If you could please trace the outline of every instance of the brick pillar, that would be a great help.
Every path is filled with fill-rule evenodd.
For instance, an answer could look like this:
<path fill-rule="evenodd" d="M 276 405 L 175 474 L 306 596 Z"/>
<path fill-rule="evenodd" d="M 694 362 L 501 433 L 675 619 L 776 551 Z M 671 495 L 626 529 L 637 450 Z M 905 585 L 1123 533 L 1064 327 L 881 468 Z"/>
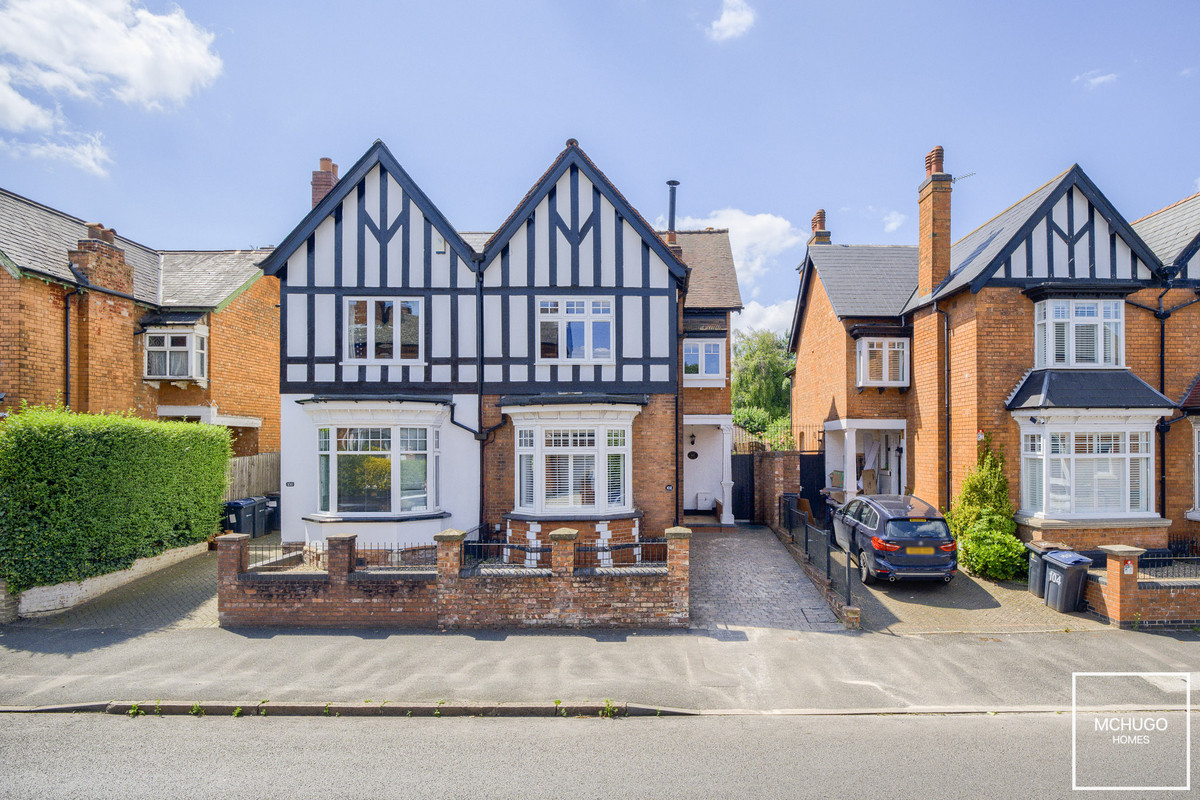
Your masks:
<path fill-rule="evenodd" d="M 0 578 L 0 624 L 12 622 L 18 618 L 18 602 L 16 596 L 7 591 L 7 581 Z"/>
<path fill-rule="evenodd" d="M 554 578 L 569 578 L 573 576 L 575 565 L 575 544 L 578 537 L 578 530 L 563 527 L 550 532 L 549 537 L 552 549 L 551 567 Z"/>
<path fill-rule="evenodd" d="M 1127 627 L 1136 621 L 1137 607 L 1137 587 L 1139 563 L 1140 556 L 1145 553 L 1145 549 L 1124 545 L 1105 545 L 1098 548 L 1107 554 L 1106 589 L 1106 598 L 1109 619 L 1122 627 Z"/>
<path fill-rule="evenodd" d="M 356 549 L 356 534 L 331 534 L 326 537 L 327 553 L 327 570 L 331 585 L 345 585 L 348 581 L 349 574 L 355 571 Z"/>
<path fill-rule="evenodd" d="M 218 620 L 223 627 L 226 623 L 226 618 L 232 611 L 232 605 L 237 602 L 239 593 L 238 576 L 248 571 L 248 554 L 250 535 L 227 533 L 216 538 L 218 557 Z"/>
<path fill-rule="evenodd" d="M 453 528 L 434 534 L 437 550 L 437 571 L 439 584 L 457 582 L 462 566 L 462 543 L 466 536 L 465 532 Z"/>
<path fill-rule="evenodd" d="M 673 600 L 675 615 L 673 624 L 686 627 L 690 620 L 690 538 L 693 532 L 688 528 L 679 526 L 666 529 L 664 534 L 667 540 L 667 581 Z"/>

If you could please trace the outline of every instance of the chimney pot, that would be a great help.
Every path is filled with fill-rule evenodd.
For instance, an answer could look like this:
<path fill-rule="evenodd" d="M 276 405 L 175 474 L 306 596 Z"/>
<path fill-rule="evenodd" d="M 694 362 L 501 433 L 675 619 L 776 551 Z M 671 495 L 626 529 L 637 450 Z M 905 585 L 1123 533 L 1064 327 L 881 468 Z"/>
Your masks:
<path fill-rule="evenodd" d="M 942 146 L 937 146 L 926 155 L 926 177 L 936 173 L 944 173 L 944 150 Z"/>
<path fill-rule="evenodd" d="M 825 230 L 826 218 L 826 213 L 824 209 L 819 209 L 811 220 L 811 229 L 813 233 L 820 231 Z"/>
<path fill-rule="evenodd" d="M 323 172 L 330 172 L 334 171 L 332 159 L 328 157 L 322 157 L 319 161 L 319 170 Z"/>
<path fill-rule="evenodd" d="M 676 191 L 679 184 L 678 180 L 668 180 L 667 184 L 669 188 L 669 208 L 668 231 L 668 245 L 675 245 L 676 241 Z"/>
<path fill-rule="evenodd" d="M 329 192 L 337 181 L 338 168 L 331 158 L 323 157 L 319 159 L 319 169 L 312 172 L 311 187 L 312 192 L 311 196 L 313 209 L 319 204 Z"/>
<path fill-rule="evenodd" d="M 103 234 L 104 228 L 102 224 L 98 223 L 86 223 L 87 231 L 87 238 L 95 240 L 103 240 Z"/>
<path fill-rule="evenodd" d="M 115 229 L 107 228 L 101 228 L 101 237 L 103 241 L 109 244 L 115 244 Z"/>

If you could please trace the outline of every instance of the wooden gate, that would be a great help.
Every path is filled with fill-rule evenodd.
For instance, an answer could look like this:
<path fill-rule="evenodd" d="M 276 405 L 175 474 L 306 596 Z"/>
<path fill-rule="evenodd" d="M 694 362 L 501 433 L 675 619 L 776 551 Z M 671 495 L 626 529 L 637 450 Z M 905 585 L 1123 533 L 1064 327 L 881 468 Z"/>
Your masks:
<path fill-rule="evenodd" d="M 735 520 L 752 520 L 754 516 L 754 496 L 755 492 L 754 471 L 754 454 L 735 454 L 731 456 L 731 467 L 733 484 L 732 493 L 732 512 Z"/>

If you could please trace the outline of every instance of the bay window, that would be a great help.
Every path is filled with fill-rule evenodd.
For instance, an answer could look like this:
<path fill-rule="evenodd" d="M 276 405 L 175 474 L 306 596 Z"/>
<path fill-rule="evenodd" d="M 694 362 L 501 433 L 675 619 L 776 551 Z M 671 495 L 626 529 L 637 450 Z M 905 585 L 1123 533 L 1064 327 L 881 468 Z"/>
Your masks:
<path fill-rule="evenodd" d="M 614 359 L 613 326 L 613 300 L 592 298 L 543 298 L 538 300 L 538 363 L 611 363 Z"/>
<path fill-rule="evenodd" d="M 419 362 L 423 359 L 423 330 L 421 321 L 422 303 L 419 299 L 377 298 L 347 298 L 344 302 L 344 357 L 347 362 L 376 363 Z"/>
<path fill-rule="evenodd" d="M 1113 517 L 1152 514 L 1152 423 L 1142 428 L 1119 430 L 1067 430 L 1023 431 L 1021 446 L 1021 507 L 1027 513 L 1055 517 Z"/>
<path fill-rule="evenodd" d="M 390 426 L 386 427 L 321 427 L 317 429 L 318 449 L 318 511 L 343 514 L 402 513 L 430 511 L 438 507 L 437 481 L 439 453 L 439 430 L 435 428 Z"/>
<path fill-rule="evenodd" d="M 1035 303 L 1035 368 L 1070 368 L 1121 367 L 1124 363 L 1123 319 L 1124 301 L 1117 299 L 1051 299 Z"/>
<path fill-rule="evenodd" d="M 202 324 L 187 328 L 148 329 L 145 334 L 145 354 L 144 377 L 151 380 L 189 380 L 203 383 L 207 381 L 207 350 L 208 328 Z"/>
<path fill-rule="evenodd" d="M 567 513 L 572 514 L 593 513 L 598 515 L 630 510 L 632 506 L 630 495 L 630 428 L 626 425 L 566 425 L 556 422 L 519 427 L 516 431 L 517 451 L 516 507 L 520 511 L 544 514 Z"/>
<path fill-rule="evenodd" d="M 908 338 L 859 338 L 856 344 L 856 382 L 858 386 L 890 386 L 903 387 L 909 385 L 908 366 Z"/>

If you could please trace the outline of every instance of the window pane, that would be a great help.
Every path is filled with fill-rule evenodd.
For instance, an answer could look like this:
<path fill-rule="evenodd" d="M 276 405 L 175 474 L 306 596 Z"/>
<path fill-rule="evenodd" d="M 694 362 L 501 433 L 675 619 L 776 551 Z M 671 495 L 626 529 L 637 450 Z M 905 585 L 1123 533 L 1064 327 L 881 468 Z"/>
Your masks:
<path fill-rule="evenodd" d="M 186 335 L 173 335 L 169 337 L 170 339 L 170 347 L 175 348 L 187 348 L 188 344 Z"/>
<path fill-rule="evenodd" d="M 391 430 L 387 428 L 337 428 L 337 448 L 339 452 L 386 452 L 391 450 Z"/>
<path fill-rule="evenodd" d="M 568 321 L 566 325 L 566 358 L 579 360 L 587 358 L 586 343 L 586 323 L 579 321 Z M 567 313 L 571 313 L 569 307 Z"/>
<path fill-rule="evenodd" d="M 337 476 L 338 512 L 391 512 L 391 457 L 385 454 L 342 453 L 337 458 Z"/>
<path fill-rule="evenodd" d="M 330 458 L 329 454 L 321 454 L 319 457 L 319 511 L 329 511 L 330 505 L 330 484 L 329 480 Z"/>
<path fill-rule="evenodd" d="M 422 331 L 420 316 L 420 304 L 416 301 L 401 302 L 400 315 L 400 358 L 408 360 L 414 360 L 420 358 L 420 350 Z"/>
<path fill-rule="evenodd" d="M 883 358 L 882 343 L 869 342 L 867 346 L 867 381 L 880 382 L 884 380 L 883 373 L 884 363 Z"/>
<path fill-rule="evenodd" d="M 558 305 L 557 301 L 541 301 L 539 304 L 539 312 L 542 314 L 558 314 Z"/>
<path fill-rule="evenodd" d="M 172 350 L 168 351 L 169 361 L 169 375 L 172 377 L 188 377 L 188 353 L 185 349 L 180 351 Z"/>
<path fill-rule="evenodd" d="M 328 452 L 329 448 L 329 428 L 320 428 L 318 431 L 318 450 L 321 452 Z"/>
<path fill-rule="evenodd" d="M 397 455 L 399 463 L 400 497 L 400 511 L 419 511 L 428 509 L 427 456 L 423 454 L 410 454 Z"/>
<path fill-rule="evenodd" d="M 1082 364 L 1093 364 L 1098 363 L 1098 326 L 1094 324 L 1076 324 L 1075 329 L 1075 362 Z"/>
<path fill-rule="evenodd" d="M 570 456 L 565 454 L 552 454 L 545 457 L 545 506 L 550 507 L 562 507 L 570 505 Z"/>
<path fill-rule="evenodd" d="M 166 366 L 167 356 L 167 352 L 159 350 L 160 351 L 148 351 L 148 364 L 147 371 L 150 376 L 165 376 L 167 372 Z"/>
<path fill-rule="evenodd" d="M 1109 322 L 1104 324 L 1103 345 L 1103 364 L 1115 366 L 1120 364 L 1121 342 L 1120 343 L 1121 327 L 1120 323 Z"/>
<path fill-rule="evenodd" d="M 1134 512 L 1140 511 L 1144 512 L 1149 511 L 1149 459 L 1141 458 L 1134 458 L 1129 461 L 1130 470 L 1129 481 L 1129 511 Z"/>
<path fill-rule="evenodd" d="M 1078 458 L 1075 463 L 1075 512 L 1083 513 L 1124 512 L 1125 460 L 1120 458 Z"/>
<path fill-rule="evenodd" d="M 572 497 L 574 505 L 585 506 L 595 506 L 595 457 L 591 455 L 576 455 L 572 457 Z"/>
<path fill-rule="evenodd" d="M 368 354 L 367 349 L 367 316 L 368 310 L 366 301 L 354 301 L 348 304 L 348 339 L 350 347 L 349 358 L 356 359 L 366 359 Z"/>
<path fill-rule="evenodd" d="M 1071 475 L 1069 466 L 1070 462 L 1064 459 L 1052 459 L 1049 462 L 1047 513 L 1069 513 L 1071 509 L 1071 496 L 1072 492 Z"/>
<path fill-rule="evenodd" d="M 624 471 L 625 455 L 621 453 L 610 453 L 607 458 L 608 462 L 607 476 L 608 498 L 608 504 L 620 506 L 625 505 L 624 492 Z"/>
<path fill-rule="evenodd" d="M 1023 459 L 1021 480 L 1022 484 L 1022 506 L 1027 510 L 1039 512 L 1043 510 L 1043 477 L 1044 461 L 1039 457 L 1028 457 Z"/>
<path fill-rule="evenodd" d="M 150 335 L 148 338 L 148 347 L 158 347 L 160 348 L 165 346 L 165 336 L 161 335 Z"/>
<path fill-rule="evenodd" d="M 1055 322 L 1053 325 L 1053 364 L 1066 364 L 1067 358 L 1068 322 Z"/>
<path fill-rule="evenodd" d="M 1045 366 L 1045 360 L 1046 334 L 1045 323 L 1040 323 L 1035 326 L 1035 367 L 1040 368 Z"/>
<path fill-rule="evenodd" d="M 606 320 L 592 322 L 592 353 L 591 357 L 596 360 L 610 359 L 612 355 L 611 342 L 611 322 Z M 577 323 L 570 323 L 573 325 Z"/>
<path fill-rule="evenodd" d="M 393 356 L 393 301 L 376 300 L 375 304 L 374 335 L 374 358 L 384 360 L 391 360 Z"/>
<path fill-rule="evenodd" d="M 607 438 L 608 447 L 624 447 L 626 443 L 626 431 L 623 429 L 613 429 L 608 431 Z"/>
<path fill-rule="evenodd" d="M 889 344 L 888 357 L 888 368 L 887 381 L 898 382 L 905 380 L 904 370 L 905 358 L 905 350 L 903 344 L 894 342 Z"/>
<path fill-rule="evenodd" d="M 534 447 L 534 434 L 533 430 L 527 429 L 518 430 L 518 447 L 525 448 L 530 448 Z"/>
<path fill-rule="evenodd" d="M 427 449 L 427 430 L 424 428 L 401 428 L 396 431 L 395 449 L 398 451 L 417 452 L 425 452 Z"/>
<path fill-rule="evenodd" d="M 698 374 L 700 370 L 699 346 L 695 344 L 686 344 L 684 347 L 684 374 Z"/>
<path fill-rule="evenodd" d="M 719 375 L 721 371 L 720 368 L 720 360 L 719 345 L 715 344 L 705 344 L 704 373 L 708 375 Z"/>
<path fill-rule="evenodd" d="M 202 378 L 206 377 L 206 354 L 202 347 L 195 351 L 195 369 L 194 373 L 196 377 Z M 198 340 L 198 344 L 203 341 L 204 340 Z"/>
<path fill-rule="evenodd" d="M 1099 308 L 1097 302 L 1075 302 L 1075 316 L 1078 318 L 1086 318 L 1093 319 L 1098 317 L 1099 313 Z"/>
<path fill-rule="evenodd" d="M 564 303 L 565 309 L 565 313 L 569 315 L 582 315 L 586 314 L 587 305 L 586 301 L 567 301 Z"/>
<path fill-rule="evenodd" d="M 540 324 L 540 356 L 544 359 L 555 359 L 559 358 L 559 348 L 558 344 L 559 336 L 559 323 L 551 321 L 542 321 Z"/>
<path fill-rule="evenodd" d="M 526 507 L 534 507 L 534 485 L 533 454 L 523 454 L 518 457 L 518 468 L 519 474 L 518 483 L 520 490 L 519 505 Z"/>

